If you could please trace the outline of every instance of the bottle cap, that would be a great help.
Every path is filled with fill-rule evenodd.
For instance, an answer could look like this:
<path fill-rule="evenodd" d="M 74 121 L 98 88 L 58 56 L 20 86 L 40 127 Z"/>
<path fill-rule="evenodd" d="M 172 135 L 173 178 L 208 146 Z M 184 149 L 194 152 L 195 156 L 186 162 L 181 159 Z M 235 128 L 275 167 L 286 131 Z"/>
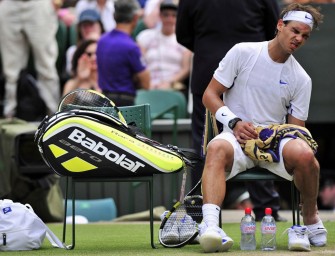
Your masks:
<path fill-rule="evenodd" d="M 251 212 L 251 208 L 245 208 L 245 214 L 249 214 L 250 216 Z"/>
<path fill-rule="evenodd" d="M 272 213 L 272 209 L 270 208 L 266 208 L 265 211 L 266 216 L 267 215 L 271 215 Z"/>

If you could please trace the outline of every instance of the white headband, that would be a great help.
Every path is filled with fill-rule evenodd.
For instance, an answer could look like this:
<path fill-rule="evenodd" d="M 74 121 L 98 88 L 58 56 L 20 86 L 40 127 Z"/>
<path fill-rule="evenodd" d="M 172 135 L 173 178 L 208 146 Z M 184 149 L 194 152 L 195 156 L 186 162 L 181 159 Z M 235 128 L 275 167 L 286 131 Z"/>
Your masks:
<path fill-rule="evenodd" d="M 313 18 L 311 14 L 307 12 L 303 11 L 291 11 L 287 13 L 286 13 L 283 18 L 283 21 L 297 21 L 302 22 L 308 25 L 312 30 L 313 28 Z"/>

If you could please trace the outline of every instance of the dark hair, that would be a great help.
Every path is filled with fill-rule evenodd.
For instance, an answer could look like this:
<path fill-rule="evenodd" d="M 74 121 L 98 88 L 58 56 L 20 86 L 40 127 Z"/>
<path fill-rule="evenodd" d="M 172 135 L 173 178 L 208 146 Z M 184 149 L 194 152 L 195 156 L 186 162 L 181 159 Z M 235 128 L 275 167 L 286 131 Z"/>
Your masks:
<path fill-rule="evenodd" d="M 137 0 L 116 0 L 114 4 L 115 9 L 114 16 L 116 23 L 130 23 L 133 19 L 133 17 L 137 14 L 140 9 L 140 6 Z"/>
<path fill-rule="evenodd" d="M 85 52 L 88 47 L 92 44 L 97 43 L 97 41 L 95 40 L 89 39 L 91 40 L 85 40 L 81 43 L 78 46 L 72 58 L 72 67 L 71 72 L 72 70 L 72 75 L 75 76 L 77 75 L 77 72 L 78 62 L 80 58 Z"/>
<path fill-rule="evenodd" d="M 291 11 L 304 11 L 309 13 L 312 15 L 314 24 L 313 23 L 313 28 L 318 30 L 319 24 L 321 24 L 323 20 L 323 16 L 320 12 L 320 7 L 314 7 L 310 5 L 304 5 L 297 3 L 292 3 L 284 8 L 281 13 L 280 15 L 280 19 L 283 19 L 284 15 Z"/>

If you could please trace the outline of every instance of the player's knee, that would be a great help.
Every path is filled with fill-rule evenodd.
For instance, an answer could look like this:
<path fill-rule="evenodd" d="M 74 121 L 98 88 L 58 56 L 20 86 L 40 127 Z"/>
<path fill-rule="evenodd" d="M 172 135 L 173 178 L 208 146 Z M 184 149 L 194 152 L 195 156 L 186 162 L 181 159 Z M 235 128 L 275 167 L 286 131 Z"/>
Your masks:
<path fill-rule="evenodd" d="M 232 166 L 234 155 L 234 150 L 232 145 L 228 142 L 224 140 L 215 140 L 208 144 L 208 145 L 206 161 L 209 161 L 208 163 L 225 166 L 225 168 L 228 168 Z"/>
<path fill-rule="evenodd" d="M 319 168 L 319 164 L 315 156 L 313 151 L 309 149 L 310 150 L 301 150 L 301 152 L 299 152 L 299 157 L 297 160 L 297 167 L 302 167 L 298 169 L 305 171 L 303 172 L 306 172 L 306 175 L 318 175 L 320 167 Z"/>
<path fill-rule="evenodd" d="M 316 159 L 315 160 L 315 155 L 313 151 L 304 141 L 297 139 L 293 141 L 294 143 L 286 156 L 289 160 L 290 161 L 299 165 L 313 165 Z"/>
<path fill-rule="evenodd" d="M 231 145 L 227 145 L 227 142 L 223 140 L 214 140 L 210 143 L 208 144 L 207 151 L 207 155 L 210 154 L 221 155 L 221 156 L 225 154 L 231 150 L 232 150 L 232 146 Z"/>
<path fill-rule="evenodd" d="M 208 144 L 207 149 L 207 156 L 209 156 L 213 154 L 215 154 L 215 152 L 221 148 L 220 143 L 217 143 L 217 141 L 210 141 L 212 142 Z"/>

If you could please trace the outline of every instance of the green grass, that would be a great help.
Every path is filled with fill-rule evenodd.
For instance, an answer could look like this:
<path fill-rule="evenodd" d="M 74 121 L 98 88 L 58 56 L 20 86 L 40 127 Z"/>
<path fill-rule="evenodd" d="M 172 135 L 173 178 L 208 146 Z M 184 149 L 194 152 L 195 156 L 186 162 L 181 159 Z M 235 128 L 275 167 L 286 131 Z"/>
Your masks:
<path fill-rule="evenodd" d="M 138 255 L 172 255 L 176 256 L 181 255 L 190 255 L 203 254 L 200 245 L 186 245 L 185 247 L 172 249 L 162 247 L 158 242 L 157 236 L 159 225 L 155 223 L 155 239 L 158 249 L 152 249 L 150 244 L 149 223 L 97 223 L 99 224 L 76 225 L 76 245 L 74 250 L 64 251 L 66 250 L 53 248 L 46 238 L 43 245 L 40 250 L 20 252 L 1 252 L 1 256 L 8 255 L 49 255 L 47 256 L 59 255 L 129 255 L 133 256 Z M 239 223 L 232 223 L 224 224 L 223 228 L 228 235 L 232 237 L 235 243 L 228 254 L 231 255 L 275 255 L 335 255 L 335 222 L 326 222 L 325 225 L 328 230 L 328 246 L 319 248 L 313 247 L 311 252 L 307 253 L 301 252 L 289 252 L 287 249 L 287 235 L 282 233 L 291 225 L 288 223 L 277 223 L 277 250 L 273 252 L 262 252 L 260 249 L 260 236 L 259 223 L 257 223 L 257 234 L 256 239 L 257 243 L 257 247 L 256 251 L 240 251 L 239 246 L 240 234 L 239 227 Z M 62 234 L 62 224 L 49 224 L 48 225 L 61 240 Z M 71 228 L 68 224 L 68 243 L 70 243 Z"/>

